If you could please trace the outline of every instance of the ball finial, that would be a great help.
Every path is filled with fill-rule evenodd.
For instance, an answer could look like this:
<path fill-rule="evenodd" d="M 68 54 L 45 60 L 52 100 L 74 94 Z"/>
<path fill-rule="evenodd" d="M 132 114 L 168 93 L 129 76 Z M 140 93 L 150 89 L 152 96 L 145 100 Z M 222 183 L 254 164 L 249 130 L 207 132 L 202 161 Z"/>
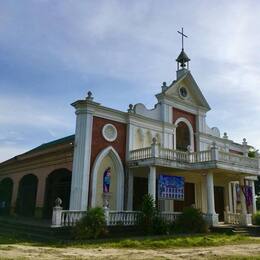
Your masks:
<path fill-rule="evenodd" d="M 88 100 L 92 101 L 94 99 L 92 95 L 92 92 L 90 91 L 88 91 L 87 95 L 86 100 Z"/>

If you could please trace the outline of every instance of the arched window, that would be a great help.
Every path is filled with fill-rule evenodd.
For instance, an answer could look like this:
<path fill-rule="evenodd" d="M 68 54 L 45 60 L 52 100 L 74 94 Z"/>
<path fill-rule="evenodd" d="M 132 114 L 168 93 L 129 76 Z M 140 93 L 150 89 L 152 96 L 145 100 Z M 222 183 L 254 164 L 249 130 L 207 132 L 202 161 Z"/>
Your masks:
<path fill-rule="evenodd" d="M 37 190 L 38 184 L 38 179 L 35 175 L 31 174 L 30 174 L 23 176 L 19 183 L 18 195 L 16 203 L 16 213 L 23 216 L 34 216 L 36 201 Z"/>

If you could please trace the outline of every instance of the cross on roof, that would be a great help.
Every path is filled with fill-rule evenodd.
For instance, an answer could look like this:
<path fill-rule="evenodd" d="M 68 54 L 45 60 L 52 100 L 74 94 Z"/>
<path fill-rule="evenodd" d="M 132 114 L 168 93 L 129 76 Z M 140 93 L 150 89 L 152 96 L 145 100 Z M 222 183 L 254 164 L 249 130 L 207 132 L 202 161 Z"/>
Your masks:
<path fill-rule="evenodd" d="M 176 31 L 180 34 L 181 34 L 182 38 L 182 51 L 184 48 L 184 38 L 183 40 L 184 37 L 188 38 L 188 36 L 183 33 L 183 26 L 181 32 L 180 31 Z"/>

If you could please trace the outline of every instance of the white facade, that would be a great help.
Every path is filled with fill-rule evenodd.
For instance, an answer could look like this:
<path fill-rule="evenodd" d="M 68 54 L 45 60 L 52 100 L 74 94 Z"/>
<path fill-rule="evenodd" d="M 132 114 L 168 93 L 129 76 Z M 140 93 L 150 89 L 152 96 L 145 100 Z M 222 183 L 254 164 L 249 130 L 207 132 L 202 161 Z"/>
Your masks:
<path fill-rule="evenodd" d="M 248 152 L 251 146 L 247 145 L 245 138 L 241 144 L 235 143 L 226 136 L 226 132 L 222 138 L 218 127 L 209 127 L 206 122 L 206 116 L 210 107 L 191 74 L 186 68 L 180 70 L 179 77 L 168 86 L 164 82 L 161 92 L 156 95 L 158 102 L 153 109 L 149 110 L 142 104 L 130 105 L 127 113 L 104 107 L 94 102 L 91 96 L 83 100 L 78 101 L 73 104 L 76 108 L 77 121 L 72 179 L 71 200 L 70 209 L 82 210 L 87 207 L 102 206 L 101 193 L 97 196 L 101 184 L 97 184 L 102 178 L 98 171 L 112 165 L 115 172 L 116 186 L 109 196 L 115 201 L 113 210 L 133 209 L 138 196 L 137 188 L 139 179 L 147 183 L 145 188 L 156 201 L 157 180 L 159 175 L 163 173 L 175 176 L 184 176 L 185 180 L 194 194 L 190 196 L 196 206 L 206 215 L 208 220 L 213 226 L 219 222 L 219 214 L 225 216 L 225 221 L 230 222 L 240 219 L 240 223 L 249 224 L 251 220 L 248 216 L 256 211 L 255 198 L 250 208 L 245 208 L 244 196 L 241 192 L 241 201 L 237 202 L 234 183 L 240 183 L 240 188 L 249 183 L 251 187 L 259 174 L 259 158 L 252 159 L 248 157 Z M 92 129 L 93 118 L 97 120 L 108 120 L 111 130 L 111 141 L 104 133 L 104 129 Z M 100 150 L 92 166 L 89 160 L 96 146 L 92 144 L 96 139 L 107 144 Z M 178 204 L 173 201 L 160 201 L 160 207 L 165 211 L 174 212 Z M 217 213 L 215 204 L 216 192 L 223 194 L 223 209 L 217 209 L 221 213 Z M 117 137 L 124 132 L 115 124 L 121 124 L 126 130 L 124 142 L 119 145 Z M 104 165 L 103 159 L 107 156 L 111 156 L 110 165 Z M 94 134 L 100 130 L 103 136 L 102 141 Z M 187 141 L 187 147 L 181 147 L 186 151 L 179 151 L 180 145 L 184 146 Z M 88 186 L 91 191 L 88 195 Z M 125 153 L 122 157 L 122 149 Z M 254 197 L 254 188 L 252 190 Z"/>

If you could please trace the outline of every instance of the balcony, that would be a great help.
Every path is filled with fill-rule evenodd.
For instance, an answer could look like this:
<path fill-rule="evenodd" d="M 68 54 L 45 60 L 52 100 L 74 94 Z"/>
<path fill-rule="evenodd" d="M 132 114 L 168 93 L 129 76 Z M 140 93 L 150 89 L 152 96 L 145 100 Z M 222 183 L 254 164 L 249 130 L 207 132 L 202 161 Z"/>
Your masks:
<path fill-rule="evenodd" d="M 208 150 L 196 152 L 186 152 L 164 148 L 163 148 L 158 144 L 154 143 L 149 147 L 143 148 L 130 151 L 129 153 L 128 166 L 133 167 L 155 165 L 164 167 L 168 167 L 186 170 L 218 169 L 222 169 L 227 171 L 236 172 L 246 173 L 247 174 L 260 175 L 259 166 L 259 157 L 255 158 L 251 158 L 244 156 L 228 152 L 220 151 L 214 142 L 212 148 Z"/>

